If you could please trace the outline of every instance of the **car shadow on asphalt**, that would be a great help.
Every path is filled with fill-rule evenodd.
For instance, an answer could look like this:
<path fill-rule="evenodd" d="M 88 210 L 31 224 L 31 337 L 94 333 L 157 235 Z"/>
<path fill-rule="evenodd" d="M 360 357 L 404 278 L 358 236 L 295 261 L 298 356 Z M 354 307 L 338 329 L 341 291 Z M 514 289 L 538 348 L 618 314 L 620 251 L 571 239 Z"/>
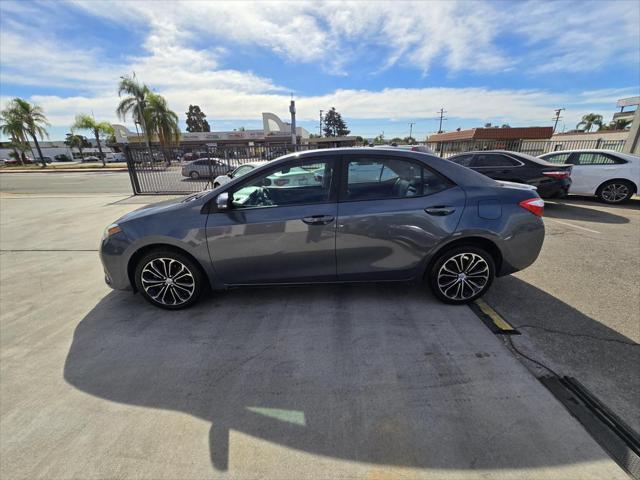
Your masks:
<path fill-rule="evenodd" d="M 509 378 L 521 378 L 519 367 L 503 366 L 490 353 L 463 352 L 460 357 L 449 351 L 450 346 L 474 341 L 459 337 L 467 331 L 449 320 L 468 307 L 437 307 L 420 286 L 393 284 L 256 288 L 220 292 L 187 311 L 167 312 L 150 307 L 138 296 L 116 291 L 107 295 L 78 323 L 64 368 L 64 379 L 76 388 L 97 397 L 125 404 L 184 412 L 211 422 L 209 441 L 211 461 L 216 471 L 228 470 L 230 429 L 296 450 L 327 457 L 374 464 L 443 469 L 537 468 L 602 460 L 592 449 L 572 448 L 561 452 L 546 448 L 534 456 L 527 453 L 538 449 L 538 439 L 553 436 L 555 425 L 542 426 L 533 420 L 536 394 L 523 392 L 520 385 L 503 385 L 499 379 L 502 367 L 510 369 Z M 519 404 L 527 412 L 523 418 L 509 416 L 504 408 L 512 409 Z M 468 369 L 480 368 L 484 378 L 477 379 Z M 489 335 L 486 345 L 501 347 Z M 479 322 L 471 331 L 487 328 Z M 429 315 L 429 310 L 448 313 Z M 498 382 L 497 392 L 490 385 Z"/>
<path fill-rule="evenodd" d="M 635 429 L 640 432 L 640 413 L 637 402 L 640 397 L 640 346 L 637 342 L 597 321 L 550 294 L 512 275 L 497 278 L 484 299 L 524 335 L 513 337 L 514 345 L 524 347 L 529 355 L 555 370 L 560 375 L 573 376 L 584 384 L 615 412 Z M 632 294 L 630 290 L 620 295 Z"/>
<path fill-rule="evenodd" d="M 611 207 L 607 205 L 599 204 L 608 208 L 615 208 L 620 209 L 621 215 L 607 211 L 591 208 L 598 205 L 594 202 L 581 202 L 581 204 L 571 203 L 563 199 L 559 200 L 546 201 L 545 207 L 544 216 L 556 219 L 572 220 L 597 223 L 610 224 L 625 224 L 630 222 L 629 218 L 624 215 L 624 207 L 617 206 Z"/>

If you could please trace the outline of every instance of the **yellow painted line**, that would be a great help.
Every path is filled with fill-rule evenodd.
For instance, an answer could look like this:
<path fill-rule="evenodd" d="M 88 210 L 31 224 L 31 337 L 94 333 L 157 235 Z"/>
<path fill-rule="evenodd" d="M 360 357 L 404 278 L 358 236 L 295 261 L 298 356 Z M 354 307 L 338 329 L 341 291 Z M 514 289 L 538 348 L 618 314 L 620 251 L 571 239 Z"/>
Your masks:
<path fill-rule="evenodd" d="M 480 308 L 482 312 L 488 316 L 492 321 L 496 327 L 503 331 L 515 331 L 515 329 L 505 320 L 491 307 L 487 303 L 481 299 L 475 300 L 476 305 Z"/>

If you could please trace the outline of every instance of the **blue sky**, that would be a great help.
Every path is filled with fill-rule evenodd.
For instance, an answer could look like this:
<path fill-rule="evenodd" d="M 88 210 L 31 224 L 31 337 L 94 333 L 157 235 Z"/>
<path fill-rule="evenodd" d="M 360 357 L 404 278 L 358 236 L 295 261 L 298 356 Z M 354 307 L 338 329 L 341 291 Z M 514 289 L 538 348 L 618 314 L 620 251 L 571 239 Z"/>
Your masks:
<path fill-rule="evenodd" d="M 459 2 L 186 2 L 100 1 L 18 2 L 0 1 L 0 103 L 17 95 L 42 105 L 51 122 L 51 139 L 62 139 L 77 113 L 93 113 L 98 119 L 120 123 L 115 114 L 118 76 L 133 72 L 154 90 L 163 94 L 182 120 L 190 102 L 201 106 L 216 131 L 238 127 L 259 128 L 261 111 L 272 111 L 286 119 L 290 94 L 296 98 L 300 125 L 317 133 L 318 111 L 335 106 L 343 115 L 354 134 L 372 137 L 383 131 L 386 137 L 407 136 L 410 122 L 414 122 L 414 136 L 420 139 L 437 130 L 436 110 L 446 108 L 445 130 L 494 124 L 549 125 L 555 108 L 566 108 L 560 128 L 572 129 L 583 114 L 595 111 L 610 119 L 618 98 L 640 94 L 640 3 L 635 0 L 600 2 L 491 2 L 487 1 Z"/>

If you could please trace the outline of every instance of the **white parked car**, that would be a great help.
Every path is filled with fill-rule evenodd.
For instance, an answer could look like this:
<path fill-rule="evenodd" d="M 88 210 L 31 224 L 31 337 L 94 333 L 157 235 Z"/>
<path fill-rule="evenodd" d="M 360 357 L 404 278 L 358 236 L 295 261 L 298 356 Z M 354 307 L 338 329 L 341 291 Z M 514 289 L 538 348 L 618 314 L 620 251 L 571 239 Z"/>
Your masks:
<path fill-rule="evenodd" d="M 603 202 L 613 204 L 625 202 L 638 192 L 640 184 L 640 156 L 608 150 L 585 150 L 570 150 L 547 153 L 539 157 L 551 163 L 573 165 L 571 176 L 572 182 L 569 193 L 584 195 L 595 195 Z"/>
<path fill-rule="evenodd" d="M 259 162 L 253 162 L 244 164 L 238 167 L 230 173 L 224 175 L 220 175 L 215 178 L 213 183 L 213 187 L 216 188 L 227 183 L 232 179 L 243 175 L 249 172 L 254 169 L 263 165 L 268 162 L 263 161 Z"/>

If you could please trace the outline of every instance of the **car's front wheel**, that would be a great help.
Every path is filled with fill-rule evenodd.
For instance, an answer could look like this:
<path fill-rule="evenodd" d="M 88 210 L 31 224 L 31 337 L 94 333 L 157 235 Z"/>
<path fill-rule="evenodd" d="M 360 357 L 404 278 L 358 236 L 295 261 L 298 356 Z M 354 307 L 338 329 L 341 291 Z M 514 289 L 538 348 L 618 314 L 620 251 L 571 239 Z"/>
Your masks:
<path fill-rule="evenodd" d="M 456 304 L 468 303 L 483 295 L 489 288 L 495 277 L 495 263 L 491 255 L 481 248 L 470 246 L 461 246 L 446 251 L 437 258 L 430 270 L 428 280 L 432 290 L 439 299 L 447 303 Z"/>
<path fill-rule="evenodd" d="M 206 280 L 200 268 L 187 256 L 178 252 L 170 250 L 156 250 L 141 258 L 135 270 L 135 282 L 137 289 L 146 300 L 153 305 L 161 308 L 174 310 L 186 308 L 195 303 L 205 288 Z"/>
<path fill-rule="evenodd" d="M 614 204 L 622 203 L 628 201 L 632 196 L 634 192 L 634 188 L 630 183 L 623 180 L 610 180 L 612 181 L 605 182 L 598 190 L 596 194 L 599 199 L 605 203 Z"/>
<path fill-rule="evenodd" d="M 199 178 L 200 176 L 200 174 L 196 171 L 191 171 L 189 175 L 191 179 L 195 180 Z"/>

